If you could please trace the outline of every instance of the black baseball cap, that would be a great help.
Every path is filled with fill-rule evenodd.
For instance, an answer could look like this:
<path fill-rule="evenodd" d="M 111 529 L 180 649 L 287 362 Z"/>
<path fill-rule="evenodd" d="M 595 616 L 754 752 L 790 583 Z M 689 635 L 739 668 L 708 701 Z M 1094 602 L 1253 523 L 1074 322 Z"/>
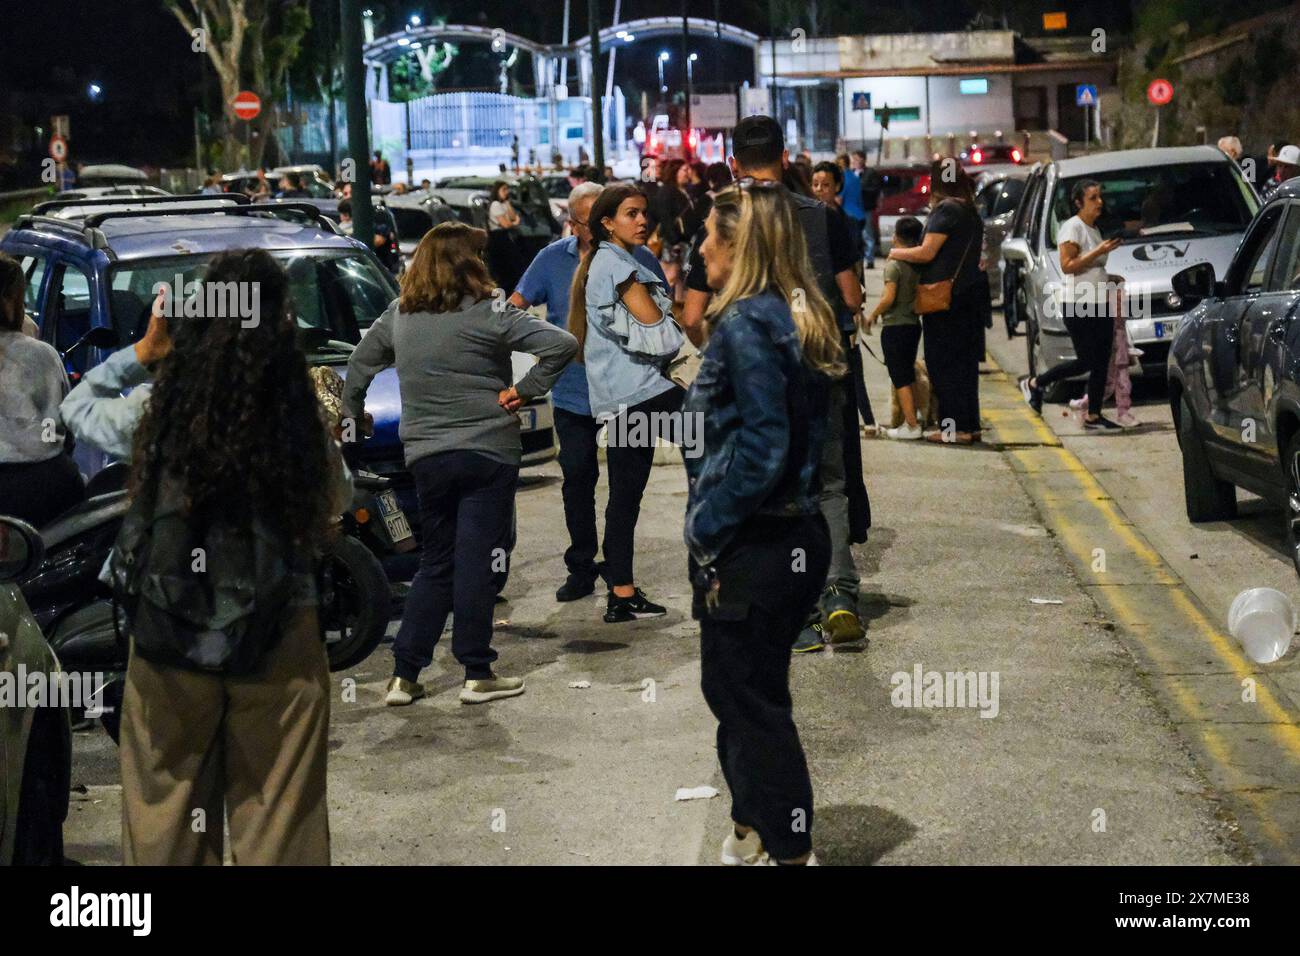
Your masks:
<path fill-rule="evenodd" d="M 757 147 L 775 148 L 778 152 L 784 148 L 784 137 L 780 126 L 773 118 L 763 115 L 752 115 L 744 118 L 734 127 L 732 138 L 734 151 L 738 153 L 742 150 Z"/>

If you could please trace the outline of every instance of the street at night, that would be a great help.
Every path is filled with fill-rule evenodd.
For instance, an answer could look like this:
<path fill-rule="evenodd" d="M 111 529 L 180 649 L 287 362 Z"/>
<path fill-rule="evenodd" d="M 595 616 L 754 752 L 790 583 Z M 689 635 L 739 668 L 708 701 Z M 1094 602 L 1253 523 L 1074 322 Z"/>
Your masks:
<path fill-rule="evenodd" d="M 1249 0 L 1228 9 L 1198 0 L 945 0 L 932 4 L 521 0 L 513 5 L 395 0 L 51 0 L 0 15 L 0 863 L 32 875 L 10 887 L 14 927 L 177 938 L 213 921 L 194 899 L 228 899 L 229 927 L 282 922 L 286 905 L 318 909 L 304 940 L 370 939 L 424 907 L 417 867 L 566 867 L 549 894 L 485 886 L 484 901 L 527 900 L 510 922 L 549 921 L 542 900 L 612 867 L 891 866 L 890 879 L 854 879 L 872 924 L 927 925 L 956 942 L 972 925 L 1104 935 L 1171 929 L 1241 940 L 1287 912 L 1276 868 L 1300 863 L 1300 587 L 1300 6 Z M 384 901 L 388 923 L 348 902 L 353 889 Z M 323 867 L 283 888 L 265 867 Z"/>

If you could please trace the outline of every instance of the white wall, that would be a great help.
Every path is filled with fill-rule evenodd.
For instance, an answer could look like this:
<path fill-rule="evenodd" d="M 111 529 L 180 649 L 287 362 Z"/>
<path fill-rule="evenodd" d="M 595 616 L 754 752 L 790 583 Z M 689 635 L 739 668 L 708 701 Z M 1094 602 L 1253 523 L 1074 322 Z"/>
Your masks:
<path fill-rule="evenodd" d="M 844 138 L 855 140 L 864 138 L 871 140 L 881 135 L 874 111 L 884 106 L 920 108 L 919 120 L 907 121 L 892 117 L 887 136 L 892 137 L 957 134 L 959 138 L 972 129 L 987 133 L 999 129 L 1009 134 L 1013 127 L 1012 83 L 1010 74 L 973 74 L 969 76 L 934 76 L 929 78 L 930 115 L 927 129 L 926 98 L 926 78 L 918 76 L 853 78 L 845 80 L 841 127 Z M 989 93 L 974 95 L 959 93 L 959 79 L 986 78 Z M 872 101 L 872 111 L 853 111 L 852 105 L 853 92 L 870 92 Z"/>

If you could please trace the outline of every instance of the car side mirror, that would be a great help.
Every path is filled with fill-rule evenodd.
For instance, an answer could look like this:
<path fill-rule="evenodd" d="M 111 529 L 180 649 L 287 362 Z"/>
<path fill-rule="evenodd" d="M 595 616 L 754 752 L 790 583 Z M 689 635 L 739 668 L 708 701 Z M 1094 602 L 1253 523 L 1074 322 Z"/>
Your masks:
<path fill-rule="evenodd" d="M 1202 262 L 1177 272 L 1172 276 L 1171 285 L 1174 292 L 1187 303 L 1192 304 L 1216 296 L 1220 285 L 1216 283 L 1213 264 Z"/>
<path fill-rule="evenodd" d="M 1003 240 L 1001 247 L 1001 253 L 1004 260 L 1021 263 L 1028 263 L 1031 259 L 1027 241 L 1021 237 L 1012 237 Z"/>
<path fill-rule="evenodd" d="M 39 566 L 44 556 L 44 543 L 39 533 L 27 523 L 12 517 L 0 516 L 0 582 L 24 578 Z"/>

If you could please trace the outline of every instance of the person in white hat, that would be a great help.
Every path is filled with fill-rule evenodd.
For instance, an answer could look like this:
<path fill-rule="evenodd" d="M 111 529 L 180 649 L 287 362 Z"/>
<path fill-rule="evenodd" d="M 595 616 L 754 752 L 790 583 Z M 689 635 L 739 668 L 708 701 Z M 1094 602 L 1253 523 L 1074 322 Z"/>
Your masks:
<path fill-rule="evenodd" d="M 1282 183 L 1300 173 L 1300 148 L 1295 145 L 1287 144 L 1277 150 L 1273 160 L 1274 174 L 1266 183 L 1263 192 L 1263 197 L 1266 201 Z"/>

